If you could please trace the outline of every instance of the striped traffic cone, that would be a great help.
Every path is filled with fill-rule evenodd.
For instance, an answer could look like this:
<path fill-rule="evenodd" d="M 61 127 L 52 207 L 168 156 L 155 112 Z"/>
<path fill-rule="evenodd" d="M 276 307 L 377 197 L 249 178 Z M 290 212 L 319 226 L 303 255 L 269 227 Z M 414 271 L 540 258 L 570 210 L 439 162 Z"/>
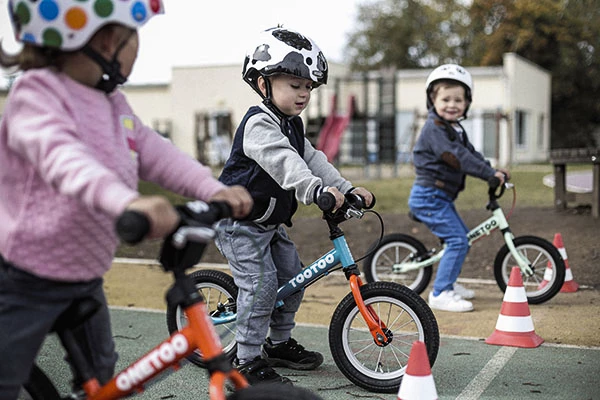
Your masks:
<path fill-rule="evenodd" d="M 423 341 L 415 341 L 412 346 L 408 361 L 406 372 L 402 380 L 399 390 L 397 400 L 437 400 L 438 397 L 433 377 L 431 373 L 430 363 L 427 354 L 426 348 Z"/>
<path fill-rule="evenodd" d="M 556 233 L 554 237 L 553 244 L 556 247 L 564 261 L 566 269 L 565 272 L 565 280 L 561 288 L 560 292 L 566 293 L 570 293 L 578 291 L 579 285 L 573 280 L 573 275 L 568 263 L 568 259 L 565 247 L 563 241 L 561 233 Z M 542 289 L 548 284 L 552 277 L 552 268 L 549 262 L 544 273 L 543 281 L 539 285 L 538 289 Z"/>
<path fill-rule="evenodd" d="M 533 323 L 530 312 L 525 289 L 523 284 L 519 267 L 513 267 L 511 273 L 501 309 L 497 322 L 495 331 L 485 340 L 486 344 L 530 348 L 538 347 L 544 340 L 535 333 Z"/>
<path fill-rule="evenodd" d="M 554 245 L 559 251 L 564 261 L 566 269 L 565 272 L 565 280 L 561 289 L 560 292 L 569 293 L 576 292 L 580 286 L 574 281 L 573 277 L 572 272 L 569 266 L 567 254 L 563 241 L 561 233 L 556 233 L 554 237 Z"/>

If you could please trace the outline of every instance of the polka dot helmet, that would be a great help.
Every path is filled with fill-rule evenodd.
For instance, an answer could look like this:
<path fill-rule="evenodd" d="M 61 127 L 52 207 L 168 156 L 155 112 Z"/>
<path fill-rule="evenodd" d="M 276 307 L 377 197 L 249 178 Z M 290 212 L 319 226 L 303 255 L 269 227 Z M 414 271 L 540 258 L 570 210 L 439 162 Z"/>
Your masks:
<path fill-rule="evenodd" d="M 311 39 L 291 30 L 278 27 L 261 32 L 253 47 L 246 53 L 242 74 L 244 80 L 258 93 L 262 96 L 257 81 L 259 76 L 269 76 L 277 74 L 286 74 L 310 80 L 313 82 L 313 88 L 327 83 L 328 71 L 328 64 L 323 54 L 319 48 Z"/>
<path fill-rule="evenodd" d="M 155 15 L 164 13 L 163 0 L 9 0 L 9 10 L 13 24 L 16 39 L 21 42 L 43 47 L 49 47 L 69 51 L 77 50 L 84 46 L 99 29 L 106 24 L 115 23 L 121 24 L 133 29 L 137 29 Z"/>

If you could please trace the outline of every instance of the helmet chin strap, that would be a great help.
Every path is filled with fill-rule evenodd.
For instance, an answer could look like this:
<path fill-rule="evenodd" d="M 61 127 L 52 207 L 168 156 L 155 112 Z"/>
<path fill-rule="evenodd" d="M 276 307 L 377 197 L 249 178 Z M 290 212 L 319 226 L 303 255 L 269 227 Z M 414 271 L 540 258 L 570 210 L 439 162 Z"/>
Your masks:
<path fill-rule="evenodd" d="M 272 101 L 272 88 L 271 83 L 268 77 L 264 76 L 263 78 L 265 82 L 266 94 L 263 98 L 263 103 L 266 107 L 272 111 L 280 118 L 286 118 L 290 117 L 282 112 Z"/>
<path fill-rule="evenodd" d="M 98 64 L 102 68 L 103 73 L 100 79 L 97 83 L 95 87 L 100 90 L 108 94 L 114 91 L 117 86 L 124 84 L 128 79 L 121 74 L 121 65 L 117 58 L 120 52 L 130 39 L 130 34 L 119 46 L 116 50 L 112 58 L 112 60 L 108 61 L 95 50 L 93 49 L 87 44 L 80 50 Z M 132 31 L 132 34 L 136 31 Z"/>

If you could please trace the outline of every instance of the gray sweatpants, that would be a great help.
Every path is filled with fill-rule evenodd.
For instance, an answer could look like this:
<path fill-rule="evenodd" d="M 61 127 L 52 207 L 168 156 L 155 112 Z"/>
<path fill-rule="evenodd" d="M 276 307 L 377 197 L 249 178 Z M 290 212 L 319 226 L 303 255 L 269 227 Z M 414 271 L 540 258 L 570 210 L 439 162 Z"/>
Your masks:
<path fill-rule="evenodd" d="M 282 225 L 269 228 L 245 221 L 233 221 L 228 219 L 221 221 L 216 240 L 216 246 L 227 259 L 235 282 L 239 289 L 237 301 L 237 325 L 236 340 L 238 344 L 237 355 L 239 359 L 251 360 L 261 354 L 261 346 L 268 334 L 273 341 L 287 340 L 291 335 L 291 331 L 295 325 L 294 318 L 302 300 L 303 292 L 301 291 L 285 299 L 284 306 L 275 310 L 274 307 L 278 288 L 302 271 L 302 265 L 296 248 Z"/>
<path fill-rule="evenodd" d="M 3 360 L 0 364 L 0 399 L 16 399 L 20 388 L 27 378 L 35 358 L 47 334 L 59 314 L 68 307 L 74 299 L 91 296 L 102 303 L 101 309 L 85 323 L 81 331 L 76 332 L 77 337 L 83 340 L 89 354 L 90 360 L 100 382 L 105 382 L 112 377 L 117 359 L 111 332 L 110 319 L 102 286 L 104 280 L 98 279 L 87 282 L 72 283 L 51 281 L 31 275 L 3 261 L 0 256 L 0 352 Z"/>

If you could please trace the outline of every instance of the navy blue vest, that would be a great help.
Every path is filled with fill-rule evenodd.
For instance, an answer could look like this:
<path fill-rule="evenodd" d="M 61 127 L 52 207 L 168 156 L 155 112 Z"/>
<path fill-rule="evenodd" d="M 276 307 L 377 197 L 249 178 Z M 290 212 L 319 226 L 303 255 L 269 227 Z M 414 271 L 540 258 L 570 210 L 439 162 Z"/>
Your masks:
<path fill-rule="evenodd" d="M 246 124 L 249 118 L 261 112 L 266 112 L 257 106 L 253 106 L 247 112 L 236 131 L 230 155 L 219 178 L 221 182 L 229 186 L 234 185 L 244 186 L 250 193 L 254 201 L 254 207 L 247 219 L 252 220 L 257 220 L 266 225 L 283 223 L 291 227 L 291 219 L 298 206 L 294 190 L 285 190 L 264 170 L 252 159 L 246 156 L 243 150 L 243 137 Z M 280 124 L 282 135 L 287 137 L 292 147 L 297 150 L 300 156 L 304 158 L 304 126 L 301 118 L 296 116 L 288 118 L 282 118 Z"/>

